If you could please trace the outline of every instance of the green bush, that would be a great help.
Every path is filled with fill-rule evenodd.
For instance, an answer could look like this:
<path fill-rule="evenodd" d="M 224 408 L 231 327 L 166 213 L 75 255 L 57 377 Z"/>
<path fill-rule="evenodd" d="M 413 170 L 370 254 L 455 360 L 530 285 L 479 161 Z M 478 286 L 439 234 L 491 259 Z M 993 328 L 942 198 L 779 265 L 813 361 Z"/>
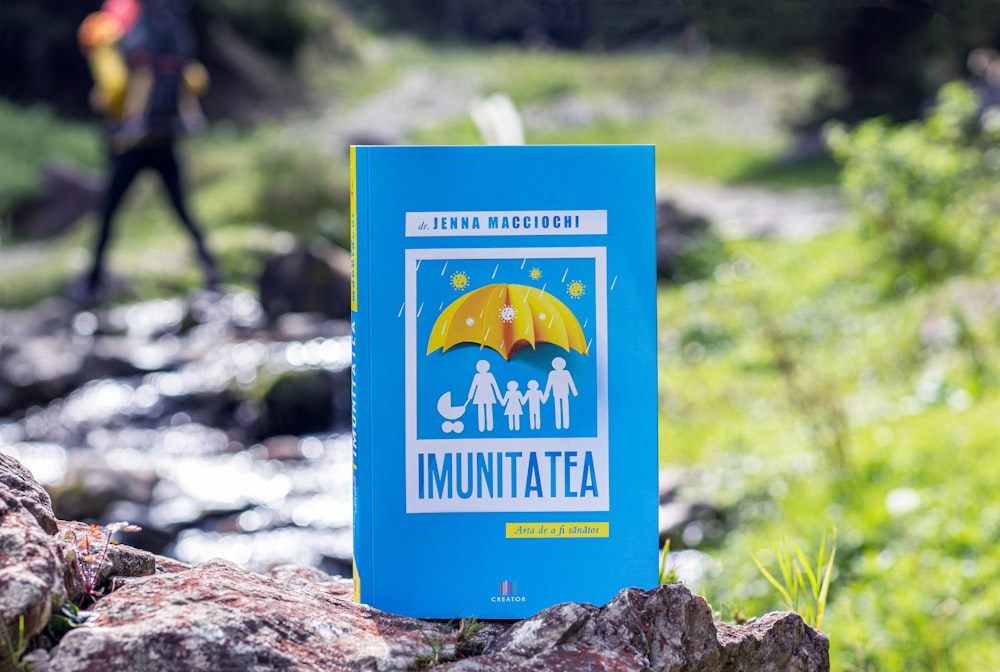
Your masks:
<path fill-rule="evenodd" d="M 1000 189 L 996 186 L 1000 170 L 1000 115 L 981 114 L 977 94 L 966 84 L 954 81 L 941 88 L 935 107 L 926 119 L 893 126 L 885 117 L 867 121 L 848 131 L 843 125 L 830 125 L 825 136 L 837 160 L 843 164 L 842 189 L 846 200 L 857 215 L 863 232 L 881 246 L 886 258 L 919 283 L 941 279 L 962 271 L 990 272 L 998 261 L 989 244 L 1000 210 Z"/>
<path fill-rule="evenodd" d="M 318 151 L 305 146 L 269 142 L 263 145 L 257 160 L 259 180 L 253 216 L 276 228 L 287 231 L 303 239 L 319 237 L 344 247 L 349 247 L 349 186 L 346 172 L 339 174 L 334 163 Z"/>
<path fill-rule="evenodd" d="M 269 54 L 287 62 L 292 62 L 300 46 L 312 36 L 316 25 L 315 3 L 304 0 L 292 0 L 284 2 L 272 2 L 268 0 L 203 0 L 196 10 L 213 21 L 227 23 L 245 39 L 263 49 Z"/>
<path fill-rule="evenodd" d="M 0 218 L 21 203 L 39 194 L 41 172 L 48 163 L 60 163 L 97 168 L 103 160 L 99 130 L 81 123 L 70 123 L 57 119 L 47 107 L 20 108 L 0 98 Z"/>

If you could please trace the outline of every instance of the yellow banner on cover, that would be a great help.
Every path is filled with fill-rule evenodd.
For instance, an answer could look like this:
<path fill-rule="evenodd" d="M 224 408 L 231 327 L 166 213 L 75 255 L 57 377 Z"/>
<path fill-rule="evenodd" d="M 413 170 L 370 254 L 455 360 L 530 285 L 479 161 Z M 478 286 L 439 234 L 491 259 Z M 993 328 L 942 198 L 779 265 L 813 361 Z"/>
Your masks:
<path fill-rule="evenodd" d="M 535 538 L 609 538 L 609 522 L 559 522 L 529 523 L 507 522 L 506 527 L 506 538 L 528 539 Z"/>

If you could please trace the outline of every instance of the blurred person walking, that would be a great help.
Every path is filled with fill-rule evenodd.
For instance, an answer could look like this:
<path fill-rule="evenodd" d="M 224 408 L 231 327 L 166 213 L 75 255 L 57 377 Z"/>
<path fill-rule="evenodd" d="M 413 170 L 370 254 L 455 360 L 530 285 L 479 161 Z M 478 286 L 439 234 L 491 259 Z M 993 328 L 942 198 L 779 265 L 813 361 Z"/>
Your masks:
<path fill-rule="evenodd" d="M 101 10 L 88 16 L 78 30 L 79 44 L 88 61 L 94 83 L 90 101 L 93 108 L 103 116 L 109 157 L 109 174 L 101 209 L 100 229 L 95 244 L 92 266 L 74 297 L 82 303 L 97 302 L 104 280 L 104 261 L 115 215 L 134 179 L 147 168 L 158 174 L 174 211 L 193 241 L 208 289 L 215 289 L 219 282 L 218 266 L 187 206 L 182 173 L 175 146 L 179 135 L 199 130 L 206 125 L 197 99 L 208 87 L 208 73 L 195 59 L 193 39 L 180 0 L 105 0 Z"/>

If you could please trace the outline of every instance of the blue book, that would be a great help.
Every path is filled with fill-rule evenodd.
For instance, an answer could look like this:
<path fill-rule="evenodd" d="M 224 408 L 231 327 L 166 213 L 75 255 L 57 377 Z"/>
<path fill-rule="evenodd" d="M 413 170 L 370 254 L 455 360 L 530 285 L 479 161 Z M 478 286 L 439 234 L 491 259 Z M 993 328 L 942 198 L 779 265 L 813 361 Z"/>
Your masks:
<path fill-rule="evenodd" d="M 568 601 L 604 604 L 624 587 L 652 588 L 657 582 L 657 401 L 654 149 L 649 146 L 366 147 L 351 148 L 352 366 L 355 600 L 389 612 L 422 618 L 524 618 L 551 605 Z"/>

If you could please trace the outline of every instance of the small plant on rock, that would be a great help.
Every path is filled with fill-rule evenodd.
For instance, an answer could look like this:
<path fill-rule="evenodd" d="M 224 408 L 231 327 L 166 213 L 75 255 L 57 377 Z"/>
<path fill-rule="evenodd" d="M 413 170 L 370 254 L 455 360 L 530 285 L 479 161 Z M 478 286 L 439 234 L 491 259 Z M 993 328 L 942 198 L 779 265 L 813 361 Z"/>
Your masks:
<path fill-rule="evenodd" d="M 16 635 L 11 635 L 4 627 L 3 632 L 6 651 L 0 652 L 0 670 L 12 670 L 18 672 L 31 672 L 33 668 L 30 664 L 22 660 L 22 657 L 28 649 L 28 643 L 25 637 L 25 617 L 21 614 L 18 618 L 18 629 Z"/>
<path fill-rule="evenodd" d="M 780 581 L 768 570 L 755 555 L 751 555 L 756 566 L 765 578 L 778 592 L 786 608 L 799 614 L 807 625 L 816 629 L 820 628 L 824 614 L 832 575 L 836 550 L 836 530 L 834 530 L 828 558 L 826 554 L 826 535 L 822 536 L 815 569 L 810 563 L 800 546 L 794 541 L 776 545 L 775 553 L 779 568 Z"/>
<path fill-rule="evenodd" d="M 461 619 L 455 637 L 455 645 L 456 657 L 460 659 L 469 655 L 477 655 L 480 651 L 474 639 L 483 627 L 484 623 L 473 617 Z"/>
<path fill-rule="evenodd" d="M 70 630 L 91 625 L 92 612 L 80 609 L 77 605 L 67 602 L 61 608 L 58 612 L 53 612 L 50 617 L 46 632 L 51 642 L 58 643 Z"/>
<path fill-rule="evenodd" d="M 116 522 L 103 526 L 91 524 L 85 534 L 80 534 L 74 531 L 67 531 L 66 536 L 74 542 L 70 560 L 77 575 L 83 584 L 85 596 L 94 600 L 102 594 L 97 590 L 102 571 L 109 561 L 108 555 L 111 546 L 119 543 L 112 538 L 117 532 L 138 532 L 141 527 L 125 522 Z"/>
<path fill-rule="evenodd" d="M 474 618 L 461 618 L 455 630 L 454 640 L 451 642 L 454 655 L 447 653 L 449 643 L 439 638 L 430 636 L 422 632 L 424 639 L 431 648 L 431 654 L 417 659 L 411 669 L 424 670 L 480 653 L 480 648 L 473 640 L 483 627 L 484 623 Z M 449 620 L 444 627 L 451 627 L 455 620 Z"/>
<path fill-rule="evenodd" d="M 668 569 L 669 564 L 668 561 L 670 549 L 670 541 L 668 537 L 665 542 L 661 552 L 658 576 L 658 585 L 663 585 L 675 583 L 679 582 L 679 578 L 675 569 Z"/>

